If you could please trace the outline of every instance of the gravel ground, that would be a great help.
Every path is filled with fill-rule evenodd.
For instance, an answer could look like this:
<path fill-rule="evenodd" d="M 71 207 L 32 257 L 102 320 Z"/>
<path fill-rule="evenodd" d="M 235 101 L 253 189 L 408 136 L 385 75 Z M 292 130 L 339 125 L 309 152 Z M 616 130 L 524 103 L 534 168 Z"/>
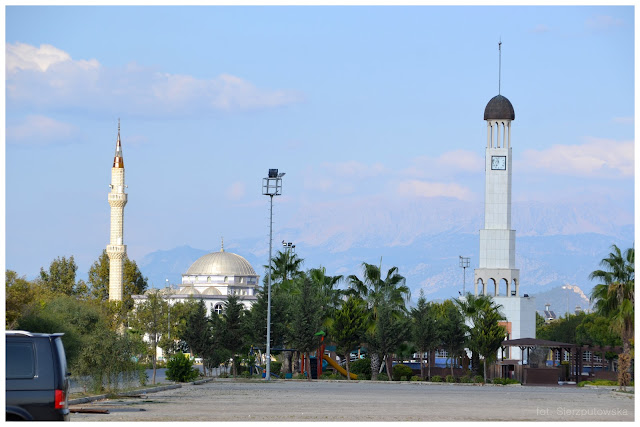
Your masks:
<path fill-rule="evenodd" d="M 228 380 L 221 379 L 199 385 L 186 385 L 181 388 L 154 393 L 138 398 L 121 398 L 76 405 L 85 408 L 109 408 L 110 414 L 71 414 L 71 421 L 346 421 L 615 421 L 634 421 L 634 398 L 613 393 L 609 389 L 595 388 L 524 386 L 491 386 L 359 381 L 284 381 Z"/>

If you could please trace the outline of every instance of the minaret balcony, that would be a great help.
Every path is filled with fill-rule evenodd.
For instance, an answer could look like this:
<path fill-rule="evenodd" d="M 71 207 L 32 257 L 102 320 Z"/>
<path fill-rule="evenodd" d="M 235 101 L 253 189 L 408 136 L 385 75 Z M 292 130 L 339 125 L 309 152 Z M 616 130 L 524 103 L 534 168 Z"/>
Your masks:
<path fill-rule="evenodd" d="M 123 258 L 126 253 L 126 245 L 107 245 L 106 250 L 107 253 L 110 258 Z"/>
<path fill-rule="evenodd" d="M 128 199 L 127 194 L 125 193 L 109 193 L 108 196 L 108 201 L 111 206 L 123 206 L 127 203 Z"/>

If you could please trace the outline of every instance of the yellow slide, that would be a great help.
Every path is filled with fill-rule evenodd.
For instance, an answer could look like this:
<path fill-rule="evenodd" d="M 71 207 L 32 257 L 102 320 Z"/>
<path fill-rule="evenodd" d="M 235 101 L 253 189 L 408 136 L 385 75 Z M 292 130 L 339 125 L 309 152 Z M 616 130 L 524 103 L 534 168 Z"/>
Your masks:
<path fill-rule="evenodd" d="M 347 375 L 347 371 L 338 364 L 335 360 L 331 358 L 327 355 L 323 355 L 323 359 L 327 361 L 330 365 L 343 375 L 345 376 Z M 350 373 L 350 378 L 356 380 L 358 378 L 356 374 Z"/>

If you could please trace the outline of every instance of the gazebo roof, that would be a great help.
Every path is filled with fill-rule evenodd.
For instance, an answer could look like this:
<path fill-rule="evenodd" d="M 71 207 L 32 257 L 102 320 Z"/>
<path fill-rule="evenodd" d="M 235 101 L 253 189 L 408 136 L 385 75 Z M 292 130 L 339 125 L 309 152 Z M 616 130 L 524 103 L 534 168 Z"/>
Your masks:
<path fill-rule="evenodd" d="M 567 347 L 574 347 L 577 345 L 573 344 L 547 340 L 531 338 L 522 338 L 518 339 L 507 340 L 503 341 L 501 345 L 504 347 L 509 346 L 534 347 L 566 348 Z"/>

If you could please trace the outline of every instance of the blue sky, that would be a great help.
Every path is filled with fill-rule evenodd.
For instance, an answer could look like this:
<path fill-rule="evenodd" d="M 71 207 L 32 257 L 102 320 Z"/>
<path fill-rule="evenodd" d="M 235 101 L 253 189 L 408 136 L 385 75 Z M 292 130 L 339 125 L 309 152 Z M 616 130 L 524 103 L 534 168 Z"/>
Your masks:
<path fill-rule="evenodd" d="M 335 212 L 346 212 L 358 224 L 358 205 L 368 209 L 377 200 L 381 210 L 415 200 L 482 202 L 486 126 L 482 115 L 486 104 L 498 91 L 498 41 L 502 39 L 502 94 L 512 101 L 517 115 L 512 130 L 514 161 L 514 200 L 548 203 L 602 199 L 614 209 L 634 216 L 634 7 L 603 7 L 176 7 L 6 7 L 6 194 L 6 267 L 31 278 L 58 256 L 75 256 L 83 276 L 108 242 L 109 214 L 107 195 L 119 117 L 129 197 L 125 213 L 125 239 L 130 257 L 139 259 L 150 252 L 186 244 L 201 249 L 216 249 L 221 235 L 226 241 L 268 234 L 268 198 L 261 195 L 261 181 L 270 167 L 286 172 L 283 195 L 275 201 L 275 230 L 309 227 L 307 213 L 329 225 Z M 316 245 L 322 229 L 303 244 Z"/>

